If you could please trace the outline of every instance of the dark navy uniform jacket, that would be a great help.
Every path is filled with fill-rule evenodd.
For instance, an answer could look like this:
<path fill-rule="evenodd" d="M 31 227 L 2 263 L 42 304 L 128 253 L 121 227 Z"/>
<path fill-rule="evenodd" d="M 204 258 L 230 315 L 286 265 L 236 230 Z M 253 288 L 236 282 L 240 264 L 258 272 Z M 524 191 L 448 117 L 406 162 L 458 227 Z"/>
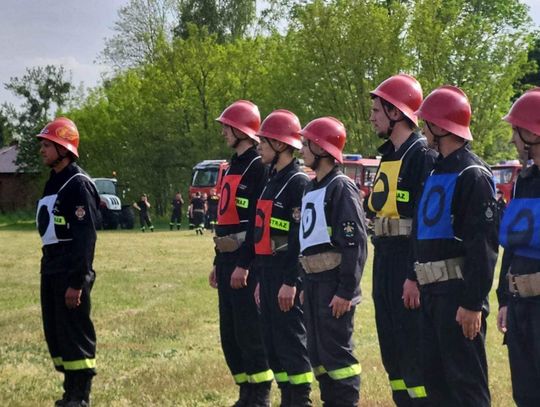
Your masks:
<path fill-rule="evenodd" d="M 507 306 L 511 294 L 508 287 L 507 273 L 510 271 L 513 275 L 528 274 L 540 272 L 540 169 L 534 165 L 521 172 L 516 182 L 514 193 L 514 200 L 510 202 L 501 226 L 501 244 L 505 245 L 497 292 L 499 306 Z M 524 298 L 519 300 L 540 302 L 540 296 Z M 517 199 L 524 200 L 515 211 L 510 205 L 517 204 Z"/>
<path fill-rule="evenodd" d="M 344 174 L 336 167 L 319 182 L 316 178 L 306 185 L 306 193 L 328 186 L 324 200 L 326 222 L 331 231 L 331 243 L 308 247 L 301 255 L 311 255 L 328 251 L 339 251 L 342 255 L 341 265 L 336 269 L 319 273 L 305 274 L 304 279 L 322 281 L 335 278 L 332 274 L 337 272 L 339 283 L 337 288 L 336 295 L 347 300 L 360 301 L 360 282 L 367 255 L 367 238 L 365 224 L 365 215 L 359 199 L 359 191 L 352 181 L 346 177 L 333 178 Z"/>
<path fill-rule="evenodd" d="M 242 178 L 237 190 L 236 197 L 243 201 L 247 202 L 247 206 L 236 206 L 240 222 L 236 225 L 221 225 L 217 224 L 215 230 L 216 236 L 220 237 L 236 233 L 247 231 L 249 221 L 255 213 L 256 206 L 256 202 L 266 182 L 268 169 L 259 159 L 252 161 L 259 156 L 255 147 L 251 147 L 239 156 L 236 153 L 232 156 L 227 174 L 232 175 L 242 175 L 249 165 L 249 168 Z M 247 267 L 253 257 L 253 246 L 248 243 L 253 240 L 246 237 L 246 241 L 241 245 L 239 253 L 217 253 L 220 258 L 231 258 L 237 260 L 237 265 Z M 223 199 L 222 195 L 219 200 Z"/>
<path fill-rule="evenodd" d="M 423 263 L 459 257 L 465 257 L 463 272 L 464 281 L 456 279 L 444 282 L 425 285 L 421 290 L 434 293 L 453 293 L 458 296 L 459 305 L 469 310 L 478 311 L 488 307 L 487 296 L 492 285 L 494 268 L 497 260 L 498 248 L 498 231 L 499 219 L 492 175 L 488 165 L 470 151 L 468 143 L 446 157 L 439 156 L 432 173 L 425 183 L 423 192 L 417 211 L 414 228 L 415 238 L 415 257 L 418 262 Z"/>
<path fill-rule="evenodd" d="M 309 180 L 308 175 L 297 175 L 291 178 L 294 174 L 303 173 L 296 159 L 278 172 L 274 172 L 270 177 L 259 199 L 273 201 L 271 215 L 274 221 L 270 228 L 270 237 L 280 236 L 287 239 L 287 250 L 279 251 L 272 255 L 257 255 L 257 262 L 282 269 L 284 278 L 283 283 L 292 286 L 296 285 L 299 274 L 299 265 L 298 261 L 299 251 L 298 230 L 299 232 L 301 201 L 305 187 Z M 254 235 L 255 222 L 250 222 L 250 236 Z M 258 240 L 256 235 L 253 240 Z"/>
<path fill-rule="evenodd" d="M 53 208 L 54 224 L 54 230 L 60 242 L 43 246 L 43 256 L 41 262 L 41 270 L 42 274 L 68 273 L 70 287 L 80 289 L 84 281 L 93 271 L 92 267 L 96 238 L 95 222 L 100 201 L 99 195 L 93 183 L 76 163 L 71 163 L 59 173 L 51 171 L 50 177 L 45 186 L 43 197 L 58 194 Z M 38 216 L 38 229 L 42 235 L 49 216 L 45 211 L 39 211 Z M 66 186 L 59 192 L 60 188 L 71 178 L 72 178 Z M 87 177 L 80 176 L 72 177 L 79 172 Z"/>

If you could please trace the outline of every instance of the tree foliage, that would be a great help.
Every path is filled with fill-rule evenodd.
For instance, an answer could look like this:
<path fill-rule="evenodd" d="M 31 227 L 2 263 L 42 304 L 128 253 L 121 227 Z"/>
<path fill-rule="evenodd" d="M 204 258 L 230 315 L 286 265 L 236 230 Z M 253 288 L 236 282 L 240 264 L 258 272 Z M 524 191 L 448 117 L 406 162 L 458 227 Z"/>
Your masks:
<path fill-rule="evenodd" d="M 175 5 L 173 0 L 130 0 L 126 6 L 120 8 L 118 12 L 118 19 L 115 23 L 113 29 L 115 33 L 111 38 L 106 39 L 105 47 L 100 56 L 103 61 L 118 69 L 139 66 L 145 63 L 152 63 L 160 42 L 170 39 L 171 25 L 174 19 Z"/>
<path fill-rule="evenodd" d="M 237 99 L 249 99 L 257 103 L 263 117 L 276 108 L 285 108 L 294 111 L 304 124 L 316 117 L 333 114 L 344 122 L 348 131 L 347 150 L 372 155 L 380 141 L 374 135 L 368 120 L 371 106 L 369 92 L 388 76 L 401 72 L 411 73 L 419 79 L 426 95 L 436 87 L 445 84 L 459 85 L 469 95 L 473 108 L 474 149 L 488 161 L 511 157 L 507 142 L 511 131 L 500 119 L 508 109 L 522 77 L 535 69 L 527 57 L 533 38 L 526 9 L 519 0 L 470 1 L 462 0 L 321 0 L 309 1 L 271 0 L 272 13 L 267 13 L 258 35 L 246 35 L 252 13 L 251 2 L 218 2 L 182 0 L 179 7 L 181 17 L 175 37 L 153 42 L 148 56 L 140 60 L 136 67 L 123 71 L 92 93 L 79 108 L 71 112 L 83 135 L 81 146 L 84 164 L 95 175 L 108 175 L 115 170 L 122 181 L 129 181 L 134 193 L 147 192 L 162 206 L 176 189 L 187 186 L 193 164 L 203 159 L 224 158 L 230 154 L 221 141 L 220 129 L 214 120 L 227 105 Z M 224 9 L 233 16 L 242 16 L 244 23 L 224 19 Z M 287 21 L 283 29 L 269 29 L 271 21 Z"/>
<path fill-rule="evenodd" d="M 3 127 L 9 129 L 13 136 L 17 138 L 19 145 L 19 154 L 17 160 L 17 164 L 21 169 L 38 172 L 42 169 L 38 154 L 38 144 L 35 137 L 44 125 L 53 118 L 53 114 L 68 106 L 74 88 L 71 82 L 70 74 L 66 73 L 65 68 L 49 65 L 42 67 L 28 68 L 22 77 L 14 77 L 4 86 L 16 96 L 23 99 L 20 110 L 11 105 L 3 105 L 4 115 L 10 124 Z"/>

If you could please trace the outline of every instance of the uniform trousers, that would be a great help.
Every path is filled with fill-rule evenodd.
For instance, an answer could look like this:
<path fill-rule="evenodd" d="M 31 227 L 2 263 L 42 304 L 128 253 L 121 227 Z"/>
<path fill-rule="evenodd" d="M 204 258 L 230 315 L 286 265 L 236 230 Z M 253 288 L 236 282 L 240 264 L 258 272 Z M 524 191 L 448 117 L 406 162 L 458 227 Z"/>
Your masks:
<path fill-rule="evenodd" d="M 538 298 L 528 299 L 512 298 L 509 303 L 507 314 L 507 329 L 505 340 L 508 348 L 513 392 L 513 397 L 518 407 L 531 407 L 540 406 L 540 302 Z"/>
<path fill-rule="evenodd" d="M 338 270 L 319 273 L 316 281 L 306 277 L 303 282 L 304 286 L 304 304 L 305 320 L 308 338 L 308 353 L 320 387 L 321 397 L 325 407 L 352 407 L 358 405 L 360 388 L 360 366 L 353 353 L 352 333 L 353 335 L 355 306 L 339 318 L 332 317 L 332 309 L 329 305 L 337 290 L 338 284 Z"/>
<path fill-rule="evenodd" d="M 407 277 L 407 269 L 410 265 L 409 250 L 410 242 L 408 238 L 402 237 L 386 237 L 380 238 L 374 237 L 373 242 L 374 246 L 373 279 L 373 297 L 375 308 L 375 316 L 382 361 L 389 378 L 393 399 L 396 405 L 402 407 L 424 406 L 427 402 L 422 370 L 421 323 L 421 314 L 420 309 L 410 310 L 405 308 L 403 301 L 403 285 Z"/>
<path fill-rule="evenodd" d="M 216 271 L 218 284 L 220 327 L 221 344 L 227 364 L 237 384 L 250 382 L 255 383 L 272 380 L 271 371 L 269 376 L 269 367 L 261 333 L 258 310 L 253 296 L 256 285 L 256 281 L 250 272 L 247 288 L 233 289 L 230 284 L 230 279 L 236 264 L 236 255 L 232 253 L 219 254 L 216 263 Z"/>
<path fill-rule="evenodd" d="M 458 308 L 458 292 L 432 293 L 422 290 L 422 312 L 424 359 L 424 375 L 426 382 L 426 388 L 431 405 L 446 407 L 490 407 L 490 394 L 488 386 L 488 371 L 485 348 L 486 322 L 486 312 L 482 313 L 480 332 L 472 341 L 463 335 L 462 327 L 456 322 L 456 315 Z"/>
<path fill-rule="evenodd" d="M 95 279 L 94 273 L 86 279 L 82 287 L 81 304 L 73 309 L 67 309 L 65 302 L 65 294 L 68 287 L 68 273 L 62 271 L 61 273 L 41 275 L 41 303 L 44 332 L 49 351 L 56 369 L 61 372 L 72 371 L 85 371 L 90 374 L 95 374 L 96 335 L 92 321 L 90 317 L 91 305 L 90 293 Z"/>

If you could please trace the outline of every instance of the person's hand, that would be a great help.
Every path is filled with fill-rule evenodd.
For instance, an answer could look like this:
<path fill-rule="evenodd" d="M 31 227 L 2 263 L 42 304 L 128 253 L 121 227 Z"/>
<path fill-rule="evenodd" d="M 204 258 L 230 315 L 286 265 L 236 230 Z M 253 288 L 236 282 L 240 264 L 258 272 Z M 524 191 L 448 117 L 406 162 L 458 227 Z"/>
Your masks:
<path fill-rule="evenodd" d="M 283 284 L 280 289 L 278 293 L 278 301 L 280 310 L 284 312 L 288 311 L 293 307 L 296 294 L 296 287 Z"/>
<path fill-rule="evenodd" d="M 234 270 L 231 276 L 230 283 L 231 287 L 234 289 L 238 289 L 243 288 L 247 286 L 247 280 L 249 272 L 247 269 L 240 267 L 237 266 Z"/>
<path fill-rule="evenodd" d="M 213 266 L 212 270 L 209 275 L 208 279 L 210 287 L 217 289 L 218 285 L 217 280 L 216 270 L 216 266 Z"/>
<path fill-rule="evenodd" d="M 258 282 L 257 284 L 254 291 L 254 299 L 257 306 L 258 307 L 260 307 L 260 286 Z"/>
<path fill-rule="evenodd" d="M 499 309 L 497 317 L 497 327 L 499 331 L 503 334 L 507 332 L 507 306 L 504 306 Z"/>
<path fill-rule="evenodd" d="M 402 297 L 404 304 L 405 308 L 410 309 L 416 309 L 420 307 L 420 292 L 418 288 L 417 282 L 412 280 L 406 279 L 403 285 L 403 292 Z"/>
<path fill-rule="evenodd" d="M 81 302 L 80 300 L 82 292 L 82 289 L 76 289 L 69 287 L 67 288 L 65 295 L 65 303 L 67 308 L 72 309 L 73 309 L 79 306 Z"/>
<path fill-rule="evenodd" d="M 304 290 L 302 290 L 301 292 L 300 290 L 299 298 L 300 304 L 303 305 L 304 303 Z"/>
<path fill-rule="evenodd" d="M 352 301 L 344 299 L 335 295 L 334 296 L 328 307 L 332 307 L 332 314 L 335 318 L 339 318 L 347 312 L 350 311 L 352 305 Z"/>
<path fill-rule="evenodd" d="M 474 311 L 468 310 L 462 307 L 459 307 L 456 314 L 456 320 L 462 328 L 464 336 L 472 341 L 480 331 L 481 325 L 481 311 Z"/>

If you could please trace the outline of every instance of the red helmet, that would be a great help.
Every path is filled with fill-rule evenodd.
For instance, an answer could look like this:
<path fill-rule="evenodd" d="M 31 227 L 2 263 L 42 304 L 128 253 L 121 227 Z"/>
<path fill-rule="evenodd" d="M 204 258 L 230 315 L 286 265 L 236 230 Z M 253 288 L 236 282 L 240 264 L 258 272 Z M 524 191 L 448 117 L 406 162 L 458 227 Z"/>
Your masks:
<path fill-rule="evenodd" d="M 321 117 L 313 120 L 302 129 L 300 133 L 303 137 L 311 141 L 326 151 L 339 162 L 343 163 L 342 151 L 346 141 L 346 131 L 344 126 L 340 121 L 333 117 Z"/>
<path fill-rule="evenodd" d="M 258 132 L 261 123 L 260 114 L 257 106 L 251 102 L 246 100 L 238 100 L 226 108 L 216 120 L 222 124 L 230 126 L 241 131 L 257 142 L 259 142 L 259 139 L 256 134 Z"/>
<path fill-rule="evenodd" d="M 79 133 L 75 124 L 69 119 L 65 117 L 58 117 L 44 127 L 37 136 L 39 138 L 46 139 L 64 147 L 75 156 L 78 157 Z"/>
<path fill-rule="evenodd" d="M 436 89 L 428 95 L 417 112 L 417 116 L 442 128 L 466 140 L 473 140 L 469 127 L 471 116 L 471 107 L 468 99 L 466 95 L 460 88 L 454 86 L 446 85 Z"/>
<path fill-rule="evenodd" d="M 540 136 L 540 87 L 536 87 L 526 92 L 519 98 L 516 101 L 512 106 L 508 114 L 502 119 L 513 125 L 513 126 L 523 128 L 533 133 L 538 136 Z"/>
<path fill-rule="evenodd" d="M 412 76 L 405 74 L 399 74 L 391 77 L 382 82 L 377 88 L 370 93 L 370 94 L 378 97 L 392 104 L 404 114 L 408 118 L 413 121 L 415 125 L 418 125 L 418 119 L 415 113 L 419 108 L 422 103 L 423 95 L 420 83 Z"/>
<path fill-rule="evenodd" d="M 259 136 L 280 141 L 296 149 L 300 149 L 302 145 L 300 133 L 301 127 L 298 117 L 293 113 L 287 110 L 281 109 L 274 111 L 267 116 L 263 122 L 257 134 Z"/>

